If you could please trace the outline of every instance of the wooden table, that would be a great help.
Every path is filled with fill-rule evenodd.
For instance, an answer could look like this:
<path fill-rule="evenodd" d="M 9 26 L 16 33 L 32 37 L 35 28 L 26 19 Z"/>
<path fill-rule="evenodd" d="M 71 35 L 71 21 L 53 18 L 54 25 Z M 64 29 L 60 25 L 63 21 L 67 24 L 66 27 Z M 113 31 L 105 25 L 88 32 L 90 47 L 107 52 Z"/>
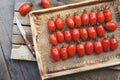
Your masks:
<path fill-rule="evenodd" d="M 13 24 L 13 20 L 14 10 L 17 13 L 17 9 L 19 5 L 27 0 L 3 0 L 0 3 L 0 44 L 1 42 L 0 47 L 0 80 L 41 80 L 38 69 L 37 64 L 36 62 L 32 62 L 22 61 L 11 60 L 10 57 L 12 45 L 12 38 Z M 80 73 L 66 76 L 55 78 L 49 80 L 119 80 L 120 78 L 120 74 L 119 67 L 118 65 L 117 69 L 113 70 L 114 69 L 107 68 L 96 70 Z M 71 3 L 76 2 L 81 0 L 51 0 L 53 6 L 57 6 Z M 40 1 L 38 0 L 28 0 L 34 2 L 34 4 L 36 4 Z M 37 6 L 39 7 L 34 7 L 34 9 L 42 9 L 42 7 L 41 7 Z M 14 9 L 14 4 L 18 3 L 16 4 L 19 4 L 15 6 L 16 8 Z"/>

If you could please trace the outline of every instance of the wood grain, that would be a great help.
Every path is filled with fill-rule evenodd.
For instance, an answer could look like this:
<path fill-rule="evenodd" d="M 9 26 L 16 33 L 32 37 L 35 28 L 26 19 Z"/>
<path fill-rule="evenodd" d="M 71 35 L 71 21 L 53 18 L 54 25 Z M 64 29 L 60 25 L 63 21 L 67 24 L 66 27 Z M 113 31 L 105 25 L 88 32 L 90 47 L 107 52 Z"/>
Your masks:
<path fill-rule="evenodd" d="M 12 38 L 13 38 L 12 41 L 13 44 L 21 44 L 25 45 L 26 44 L 22 36 L 23 35 L 13 35 Z M 28 40 L 33 44 L 32 37 L 33 36 L 27 36 Z"/>
<path fill-rule="evenodd" d="M 30 23 L 28 14 L 24 16 L 22 16 L 18 13 L 20 12 L 15 12 L 14 15 L 15 16 L 17 17 L 22 25 L 25 25 L 30 26 Z M 16 24 L 15 18 L 14 16 L 14 20 L 13 23 Z"/>
<path fill-rule="evenodd" d="M 21 34 L 16 24 L 15 26 L 14 24 L 13 29 L 13 35 L 21 35 Z M 30 26 L 23 26 L 24 29 L 27 35 L 31 36 L 32 35 Z"/>
<path fill-rule="evenodd" d="M 1 45 L 0 48 L 0 80 L 11 80 L 11 78 L 8 70 L 4 56 L 4 54 L 1 48 Z"/>

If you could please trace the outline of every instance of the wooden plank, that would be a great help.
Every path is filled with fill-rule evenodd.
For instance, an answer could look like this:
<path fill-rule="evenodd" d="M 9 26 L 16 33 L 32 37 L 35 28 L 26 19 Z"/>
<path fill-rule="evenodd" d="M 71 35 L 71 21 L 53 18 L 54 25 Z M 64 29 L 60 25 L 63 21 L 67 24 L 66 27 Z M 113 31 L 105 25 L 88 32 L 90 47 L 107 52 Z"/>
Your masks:
<path fill-rule="evenodd" d="M 38 65 L 37 67 L 37 62 L 30 62 L 24 61 L 24 63 L 23 61 L 21 65 L 20 63 L 21 70 L 23 71 L 24 79 L 27 80 L 41 80 L 41 76 L 39 74 Z M 23 67 L 23 65 L 24 65 L 24 66 Z"/>
<path fill-rule="evenodd" d="M 4 53 L 3 53 L 0 45 L 0 80 L 11 80 L 9 72 L 4 58 Z"/>
<path fill-rule="evenodd" d="M 21 34 L 16 24 L 15 26 L 14 24 L 13 29 L 13 35 L 21 35 Z M 27 35 L 30 35 L 28 36 L 32 35 L 30 26 L 23 26 L 24 29 Z"/>
<path fill-rule="evenodd" d="M 29 16 L 29 14 L 25 15 L 27 16 L 22 16 L 18 13 L 20 12 L 16 12 L 15 11 L 14 16 L 17 16 L 17 17 L 23 26 L 24 25 L 30 25 Z M 16 24 L 15 17 L 14 18 L 14 19 L 13 23 Z"/>
<path fill-rule="evenodd" d="M 13 10 L 14 4 L 14 0 L 8 1 L 10 0 L 3 0 L 1 4 L 0 2 L 0 38 L 2 49 L 3 53 L 4 52 L 3 56 L 4 55 L 7 66 L 12 80 L 24 80 L 24 78 L 18 62 L 20 61 L 15 61 L 10 59 L 11 51 L 11 44 L 12 36 L 11 38 L 12 34 L 13 19 L 13 12 L 14 8 Z M 7 4 L 7 8 L 6 6 Z"/>
<path fill-rule="evenodd" d="M 21 44 L 25 45 L 25 42 L 23 38 L 22 39 L 22 35 L 13 35 L 12 38 L 13 36 L 12 43 L 15 44 Z M 32 38 L 33 37 L 28 35 L 27 37 L 29 41 L 33 44 Z"/>
<path fill-rule="evenodd" d="M 15 45 L 13 44 L 12 46 L 11 59 L 22 60 L 35 61 L 37 60 L 35 59 L 26 45 Z"/>

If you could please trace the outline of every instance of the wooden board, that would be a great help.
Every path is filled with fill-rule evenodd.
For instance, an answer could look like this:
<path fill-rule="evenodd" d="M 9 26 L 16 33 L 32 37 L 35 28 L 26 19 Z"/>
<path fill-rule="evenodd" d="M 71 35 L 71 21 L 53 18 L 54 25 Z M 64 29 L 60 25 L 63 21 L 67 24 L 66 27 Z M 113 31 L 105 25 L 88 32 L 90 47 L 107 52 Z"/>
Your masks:
<path fill-rule="evenodd" d="M 35 11 L 31 12 L 30 17 L 32 29 L 31 28 L 32 32 L 33 40 L 35 47 L 37 58 L 37 60 L 38 64 L 42 79 L 45 79 L 60 76 L 75 73 L 90 70 L 100 68 L 111 66 L 115 65 L 120 64 L 119 59 L 120 61 L 120 54 L 118 53 L 117 53 L 119 49 L 118 49 L 114 52 L 104 53 L 102 55 L 96 56 L 97 55 L 92 55 L 93 57 L 89 58 L 91 57 L 85 56 L 82 61 L 82 58 L 74 57 L 76 58 L 65 60 L 67 61 L 62 61 L 62 60 L 58 62 L 59 63 L 53 61 L 50 56 L 50 48 L 51 46 L 48 39 L 48 33 L 46 25 L 47 24 L 46 22 L 51 15 L 54 16 L 60 13 L 62 17 L 66 15 L 63 13 L 70 13 L 74 12 L 76 8 L 80 9 L 83 8 L 78 6 L 84 6 L 84 2 L 82 3 L 71 4 L 69 5 L 64 6 L 48 9 Z M 118 35 L 119 30 L 120 29 L 114 33 L 117 34 L 117 38 L 118 38 L 119 34 Z M 85 59 L 86 61 L 88 59 L 92 59 L 92 61 L 90 61 L 88 60 L 88 62 L 84 61 Z M 106 4 L 104 3 L 99 4 L 100 5 L 102 6 Z M 114 17 L 115 19 L 115 15 L 114 11 L 112 11 L 114 15 Z M 87 0 L 85 4 L 89 2 L 90 5 L 90 2 L 88 1 Z M 117 21 L 116 20 L 116 19 L 113 20 Z M 100 58 L 98 59 L 97 57 L 98 57 Z M 95 1 L 98 2 L 100 1 Z M 80 61 L 81 59 L 81 62 L 78 61 Z M 115 9 L 111 9 L 113 10 Z M 95 59 L 96 57 L 97 59 Z M 97 5 L 98 6 L 98 3 Z M 69 63 L 70 62 L 72 63 Z"/>

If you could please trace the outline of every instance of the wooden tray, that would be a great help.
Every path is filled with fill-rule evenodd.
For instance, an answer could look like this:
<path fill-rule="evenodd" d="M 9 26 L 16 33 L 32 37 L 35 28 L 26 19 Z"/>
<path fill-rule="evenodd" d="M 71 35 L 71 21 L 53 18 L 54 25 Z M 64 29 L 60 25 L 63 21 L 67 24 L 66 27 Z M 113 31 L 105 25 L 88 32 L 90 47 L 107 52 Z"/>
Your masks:
<path fill-rule="evenodd" d="M 60 62 L 56 62 L 51 58 L 50 51 L 51 45 L 49 41 L 49 32 L 47 28 L 47 23 L 48 19 L 50 16 L 54 16 L 55 19 L 56 17 L 56 15 L 60 13 L 61 15 L 61 17 L 65 18 L 65 14 L 69 13 L 72 14 L 76 10 L 84 10 L 82 9 L 87 8 L 89 11 L 89 8 L 97 6 L 109 5 L 113 3 L 112 2 L 108 2 L 104 0 L 93 0 L 89 1 L 86 1 L 78 3 L 66 5 L 64 6 L 56 7 L 49 9 L 40 10 L 34 11 L 30 13 L 30 20 L 32 33 L 34 46 L 35 48 L 37 59 L 37 61 L 41 77 L 44 79 L 60 76 L 67 75 L 69 74 L 81 72 L 95 69 L 100 68 L 111 66 L 115 65 L 120 64 L 120 53 L 118 53 L 120 49 L 120 46 L 119 47 L 117 50 L 108 52 L 103 54 L 99 55 L 94 54 L 89 56 L 85 55 L 84 57 L 80 57 L 76 55 L 75 57 L 71 58 L 70 58 L 64 61 L 62 60 L 58 61 Z M 120 32 L 120 28 L 119 28 L 114 32 L 116 36 L 119 40 L 119 43 L 120 41 L 119 37 L 120 35 L 118 33 Z M 115 11 L 112 10 L 114 10 L 112 6 L 111 8 L 113 15 L 113 21 L 117 22 L 115 17 Z M 119 44 L 120 45 L 120 42 Z"/>

